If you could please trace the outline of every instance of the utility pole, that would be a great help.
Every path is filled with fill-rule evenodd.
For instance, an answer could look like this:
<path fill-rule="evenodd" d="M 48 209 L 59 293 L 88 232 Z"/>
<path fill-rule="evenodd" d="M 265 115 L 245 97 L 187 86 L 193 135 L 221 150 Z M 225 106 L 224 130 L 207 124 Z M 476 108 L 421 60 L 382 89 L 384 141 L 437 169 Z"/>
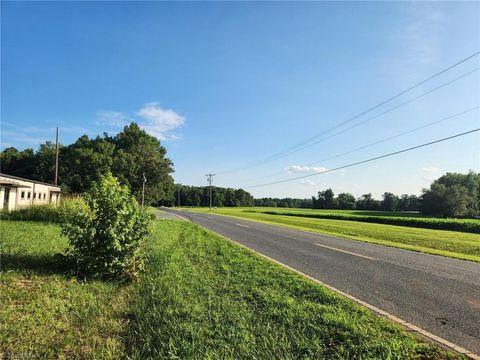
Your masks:
<path fill-rule="evenodd" d="M 144 198 L 145 188 L 145 184 L 147 180 L 145 176 L 145 172 L 143 172 L 143 176 L 142 193 L 142 210 L 144 207 Z"/>
<path fill-rule="evenodd" d="M 214 174 L 210 173 L 206 175 L 208 179 L 209 185 L 209 204 L 210 212 L 212 209 L 212 177 L 216 175 Z"/>
<path fill-rule="evenodd" d="M 178 204 L 178 207 L 180 207 L 180 186 L 178 189 L 178 197 L 177 195 L 178 202 L 177 200 Z"/>
<path fill-rule="evenodd" d="M 57 185 L 58 183 L 58 174 L 59 156 L 59 129 L 60 128 L 56 127 L 56 149 L 55 168 L 55 177 L 54 184 Z"/>

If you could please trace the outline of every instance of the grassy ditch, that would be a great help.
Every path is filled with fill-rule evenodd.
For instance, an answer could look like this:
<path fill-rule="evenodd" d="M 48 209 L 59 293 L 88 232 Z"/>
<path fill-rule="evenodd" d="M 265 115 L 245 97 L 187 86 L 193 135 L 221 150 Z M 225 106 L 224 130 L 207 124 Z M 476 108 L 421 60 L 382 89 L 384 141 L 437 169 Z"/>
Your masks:
<path fill-rule="evenodd" d="M 226 215 L 304 230 L 372 243 L 432 254 L 445 256 L 459 259 L 480 262 L 480 235 L 460 232 L 409 227 L 342 220 L 322 219 L 282 215 L 275 215 L 251 212 L 244 212 L 242 208 L 218 208 L 215 213 Z M 208 212 L 208 208 L 189 208 L 188 211 Z"/>
<path fill-rule="evenodd" d="M 148 272 L 143 275 L 134 295 L 132 305 L 132 321 L 129 334 L 131 357 L 137 359 L 309 359 L 317 358 L 340 359 L 354 358 L 383 359 L 444 359 L 452 356 L 439 351 L 436 347 L 421 342 L 390 323 L 377 317 L 326 289 L 305 279 L 191 223 L 171 221 L 163 221 L 156 224 L 149 250 Z"/>

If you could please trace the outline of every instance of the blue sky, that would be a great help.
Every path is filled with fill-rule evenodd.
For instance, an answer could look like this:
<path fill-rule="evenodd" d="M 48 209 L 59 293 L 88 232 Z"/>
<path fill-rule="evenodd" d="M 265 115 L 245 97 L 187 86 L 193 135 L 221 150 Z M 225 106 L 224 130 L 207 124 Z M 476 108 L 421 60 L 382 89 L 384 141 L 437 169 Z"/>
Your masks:
<path fill-rule="evenodd" d="M 115 135 L 125 123 L 133 120 L 162 141 L 175 165 L 174 180 L 186 184 L 204 185 L 206 172 L 218 173 L 213 182 L 220 186 L 244 187 L 256 196 L 308 197 L 330 186 L 336 193 L 348 191 L 358 195 L 369 192 L 378 197 L 385 191 L 417 194 L 435 178 L 448 171 L 480 170 L 480 138 L 478 133 L 391 158 L 299 181 L 255 188 L 249 186 L 331 168 L 479 127 L 480 117 L 478 109 L 419 131 L 331 160 L 321 160 L 409 130 L 480 105 L 480 70 L 419 99 L 330 139 L 283 158 L 252 167 L 248 165 L 292 146 L 339 123 L 480 50 L 480 3 L 394 2 L 243 3 L 78 2 L 1 2 L 1 147 L 34 148 L 46 140 L 54 140 L 54 126 L 60 126 L 62 143 L 68 144 L 84 133 L 93 136 L 107 132 Z M 479 55 L 452 70 L 357 120 L 361 121 L 387 110 L 480 67 Z"/>

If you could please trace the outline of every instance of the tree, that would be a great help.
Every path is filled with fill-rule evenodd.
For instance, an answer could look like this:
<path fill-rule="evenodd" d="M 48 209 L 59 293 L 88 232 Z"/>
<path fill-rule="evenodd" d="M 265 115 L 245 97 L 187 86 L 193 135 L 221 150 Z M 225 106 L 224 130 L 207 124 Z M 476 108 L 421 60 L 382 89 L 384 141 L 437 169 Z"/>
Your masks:
<path fill-rule="evenodd" d="M 20 151 L 13 147 L 9 147 L 2 151 L 0 155 L 0 168 L 1 172 L 7 174 L 20 177 L 28 178 L 32 178 L 37 167 L 37 160 L 34 153 L 33 149 L 30 148 Z"/>
<path fill-rule="evenodd" d="M 333 190 L 329 188 L 330 189 L 328 189 L 324 191 L 320 191 L 318 194 L 318 208 L 323 209 L 333 209 L 336 207 L 336 203 Z"/>
<path fill-rule="evenodd" d="M 418 197 L 415 195 L 402 194 L 399 199 L 398 208 L 399 211 L 417 211 L 418 209 Z"/>
<path fill-rule="evenodd" d="M 339 193 L 337 197 L 337 204 L 339 209 L 355 209 L 356 205 L 356 200 L 355 198 L 352 194 L 348 193 Z"/>
<path fill-rule="evenodd" d="M 366 210 L 378 210 L 378 201 L 374 199 L 373 198 L 371 193 L 367 193 L 369 194 L 363 194 L 357 201 L 357 209 Z"/>
<path fill-rule="evenodd" d="M 423 189 L 419 202 L 420 202 L 419 208 L 422 213 L 426 215 L 430 215 L 452 217 L 475 217 L 480 215 L 480 174 L 471 171 L 467 174 L 452 173 L 448 173 L 436 180 L 431 184 L 430 189 Z"/>
<path fill-rule="evenodd" d="M 383 195 L 383 200 L 381 204 L 381 208 L 385 211 L 396 211 L 398 206 L 399 200 L 399 198 L 395 195 L 394 194 L 389 192 L 385 192 Z"/>

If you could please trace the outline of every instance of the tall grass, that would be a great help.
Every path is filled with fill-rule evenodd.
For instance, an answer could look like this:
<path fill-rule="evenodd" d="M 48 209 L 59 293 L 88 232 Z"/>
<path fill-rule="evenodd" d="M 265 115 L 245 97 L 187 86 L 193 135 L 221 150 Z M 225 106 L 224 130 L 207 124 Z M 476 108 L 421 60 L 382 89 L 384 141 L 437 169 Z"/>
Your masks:
<path fill-rule="evenodd" d="M 4 220 L 27 221 L 39 221 L 53 223 L 62 223 L 67 220 L 68 216 L 76 205 L 82 203 L 81 197 L 65 197 L 60 200 L 60 204 L 56 206 L 49 204 L 35 205 L 31 205 L 27 207 L 10 211 L 0 210 L 0 219 Z"/>

